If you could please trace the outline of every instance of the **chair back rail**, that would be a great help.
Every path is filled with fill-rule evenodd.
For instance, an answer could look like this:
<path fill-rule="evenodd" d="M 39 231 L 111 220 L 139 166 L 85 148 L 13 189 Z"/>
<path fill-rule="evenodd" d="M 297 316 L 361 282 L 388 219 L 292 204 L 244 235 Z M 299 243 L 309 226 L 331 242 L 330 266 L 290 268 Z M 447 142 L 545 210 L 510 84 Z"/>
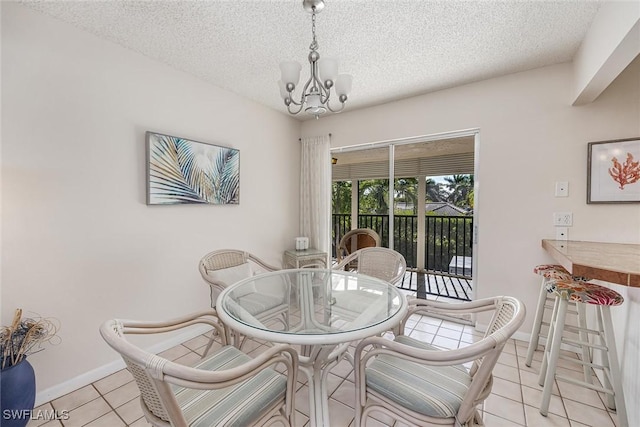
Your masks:
<path fill-rule="evenodd" d="M 217 296 L 228 286 L 233 283 L 225 283 L 213 277 L 209 273 L 214 271 L 227 269 L 245 264 L 249 264 L 253 270 L 256 266 L 266 272 L 280 270 L 281 268 L 269 264 L 252 254 L 243 250 L 233 249 L 220 249 L 208 253 L 202 257 L 198 264 L 198 268 L 202 278 L 210 287 L 211 308 L 215 308 Z"/>
<path fill-rule="evenodd" d="M 378 278 L 394 284 L 401 280 L 406 271 L 406 261 L 400 253 L 392 249 L 380 247 L 371 247 L 357 250 L 347 256 L 332 268 L 336 270 L 347 269 L 355 269 L 359 274 L 364 274 Z M 356 267 L 351 267 L 353 263 Z"/>

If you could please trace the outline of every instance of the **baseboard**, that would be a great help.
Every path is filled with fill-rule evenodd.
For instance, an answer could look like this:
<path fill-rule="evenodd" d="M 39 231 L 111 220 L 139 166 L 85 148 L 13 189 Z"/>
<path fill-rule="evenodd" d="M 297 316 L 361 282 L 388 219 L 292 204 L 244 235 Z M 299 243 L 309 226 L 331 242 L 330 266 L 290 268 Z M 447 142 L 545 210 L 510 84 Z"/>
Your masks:
<path fill-rule="evenodd" d="M 511 339 L 519 340 L 525 342 L 528 346 L 531 336 L 531 332 L 518 331 L 512 335 Z M 561 342 L 561 349 L 574 352 L 578 351 L 575 347 Z M 477 324 L 476 329 L 481 332 L 486 332 L 488 325 L 481 324 Z M 538 345 L 546 345 L 546 338 L 541 337 Z"/>
<path fill-rule="evenodd" d="M 116 372 L 124 368 L 126 363 L 120 358 L 112 362 L 82 374 L 56 385 L 41 391 L 36 394 L 35 407 L 36 407 L 53 400 L 92 383 Z M 146 351 L 156 354 L 166 350 L 198 336 L 211 330 L 210 326 L 195 326 L 185 332 L 174 336 L 166 340 L 149 347 Z"/>

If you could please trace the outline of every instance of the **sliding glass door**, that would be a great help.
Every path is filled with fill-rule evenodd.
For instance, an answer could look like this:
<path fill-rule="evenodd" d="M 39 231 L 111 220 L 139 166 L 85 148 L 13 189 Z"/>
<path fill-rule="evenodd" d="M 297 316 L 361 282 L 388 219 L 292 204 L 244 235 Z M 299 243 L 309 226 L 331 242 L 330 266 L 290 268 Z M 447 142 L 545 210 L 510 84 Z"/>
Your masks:
<path fill-rule="evenodd" d="M 436 285 L 432 293 L 444 294 L 459 299 L 470 299 L 470 282 L 473 272 L 473 245 L 474 165 L 475 133 L 460 137 L 411 141 L 395 141 L 364 147 L 351 147 L 332 150 L 334 161 L 332 174 L 333 186 L 333 236 L 334 246 L 347 231 L 357 228 L 369 228 L 381 235 L 382 245 L 398 251 L 406 258 L 408 270 L 460 279 L 461 286 L 467 289 L 441 289 Z"/>

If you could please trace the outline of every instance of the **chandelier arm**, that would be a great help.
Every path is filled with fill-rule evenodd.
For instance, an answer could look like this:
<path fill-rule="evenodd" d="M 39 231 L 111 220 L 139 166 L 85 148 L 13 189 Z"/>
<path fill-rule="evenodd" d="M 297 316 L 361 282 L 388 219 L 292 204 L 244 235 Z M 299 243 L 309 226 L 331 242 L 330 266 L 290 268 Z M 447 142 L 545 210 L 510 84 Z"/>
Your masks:
<path fill-rule="evenodd" d="M 301 106 L 304 104 L 300 102 L 297 102 L 291 98 L 290 98 L 291 100 L 290 105 L 293 104 L 291 105 Z"/>
<path fill-rule="evenodd" d="M 307 95 L 307 90 L 309 86 L 313 80 L 313 76 L 308 79 L 303 88 L 301 96 L 301 104 L 304 104 L 306 93 Z"/>
<path fill-rule="evenodd" d="M 317 87 L 319 87 L 319 92 L 321 96 L 321 100 L 324 94 L 324 101 L 322 101 L 323 104 L 328 101 L 328 100 L 330 96 L 330 90 L 325 88 L 324 85 L 317 75 L 317 72 L 313 72 L 310 80 L 312 80 L 315 82 Z"/>
<path fill-rule="evenodd" d="M 324 104 L 328 104 L 331 94 L 330 89 L 327 89 L 322 86 L 320 86 L 321 90 L 320 89 L 321 102 Z"/>
<path fill-rule="evenodd" d="M 304 105 L 305 98 L 305 94 L 310 83 L 311 83 L 311 79 L 309 79 L 305 84 L 305 85 L 302 90 L 302 93 L 300 97 L 300 102 L 296 102 L 293 97 L 293 91 L 289 93 L 289 97 L 291 101 L 292 104 L 302 107 L 298 110 L 299 113 L 301 110 L 303 105 Z M 289 112 L 291 113 L 291 110 L 289 108 Z M 297 114 L 297 112 L 296 113 L 292 113 L 293 114 Z"/>
<path fill-rule="evenodd" d="M 341 106 L 339 109 L 335 110 L 331 107 L 328 101 L 327 100 L 326 106 L 330 111 L 334 113 L 338 113 L 342 111 L 343 110 L 345 106 L 345 102 L 343 102 L 342 101 Z"/>
<path fill-rule="evenodd" d="M 313 86 L 319 88 L 318 92 L 320 96 L 320 101 L 323 105 L 327 103 L 330 97 L 330 89 L 325 88 L 323 83 L 318 76 L 319 75 L 317 62 L 313 62 L 315 63 L 311 63 L 311 74 L 307 87 L 313 80 L 314 84 Z"/>
<path fill-rule="evenodd" d="M 301 102 L 296 102 L 293 98 L 293 92 L 290 92 L 289 94 L 289 98 L 291 102 L 289 103 L 300 106 L 303 105 L 303 101 L 301 98 Z"/>
<path fill-rule="evenodd" d="M 289 113 L 294 115 L 299 113 L 302 109 L 303 108 L 303 104 L 300 104 L 296 103 L 294 104 L 299 106 L 300 107 L 296 110 L 298 111 L 292 111 L 291 106 L 290 104 L 289 106 L 288 104 L 287 109 Z"/>

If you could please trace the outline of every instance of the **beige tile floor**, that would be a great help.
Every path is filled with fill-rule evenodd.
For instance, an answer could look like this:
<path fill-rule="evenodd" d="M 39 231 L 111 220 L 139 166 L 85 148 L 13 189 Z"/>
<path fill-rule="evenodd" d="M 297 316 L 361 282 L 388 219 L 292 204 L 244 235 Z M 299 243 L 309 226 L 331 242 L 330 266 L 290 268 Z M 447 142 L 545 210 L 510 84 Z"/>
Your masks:
<path fill-rule="evenodd" d="M 485 424 L 490 427 L 529 426 L 553 426 L 580 427 L 584 426 L 617 427 L 616 413 L 607 410 L 599 393 L 562 382 L 555 384 L 548 417 L 541 416 L 537 408 L 541 399 L 541 387 L 536 383 L 542 352 L 536 352 L 534 363 L 530 369 L 524 365 L 528 343 L 511 339 L 507 344 L 494 371 L 494 383 L 492 392 L 481 408 Z M 87 386 L 47 403 L 35 409 L 69 411 L 68 420 L 46 422 L 31 420 L 27 427 L 46 426 L 89 426 L 93 427 L 148 426 L 139 405 L 137 388 L 128 370 L 122 370 Z M 411 329 L 410 336 L 447 348 L 456 348 L 472 342 L 480 336 L 472 327 L 432 318 L 417 317 L 406 326 Z M 332 425 L 338 427 L 353 427 L 354 409 L 354 388 L 353 369 L 345 359 L 333 369 L 328 379 L 330 396 L 329 407 Z M 161 353 L 168 359 L 188 365 L 196 364 L 209 339 L 205 336 L 200 336 Z M 307 427 L 309 410 L 307 386 L 301 381 L 296 397 L 296 426 Z M 405 427 L 402 423 L 382 417 L 378 419 L 369 419 L 366 425 L 374 427 L 388 426 Z M 563 373 L 581 378 L 581 371 L 562 359 L 558 364 Z M 257 341 L 249 341 L 242 349 L 251 354 L 259 353 L 267 347 Z M 577 357 L 567 352 L 568 356 Z"/>

